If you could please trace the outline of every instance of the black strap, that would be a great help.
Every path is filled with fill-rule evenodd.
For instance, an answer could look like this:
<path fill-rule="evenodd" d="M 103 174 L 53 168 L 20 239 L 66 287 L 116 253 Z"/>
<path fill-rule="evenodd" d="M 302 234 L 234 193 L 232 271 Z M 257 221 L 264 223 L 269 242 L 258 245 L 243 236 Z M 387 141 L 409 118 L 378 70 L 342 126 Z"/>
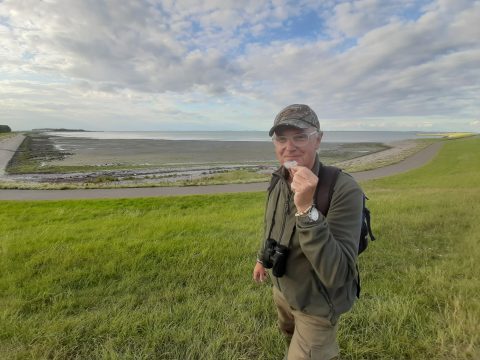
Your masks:
<path fill-rule="evenodd" d="M 280 196 L 280 191 L 279 191 L 277 196 L 273 214 L 271 224 L 268 235 L 268 238 L 271 238 L 271 233 L 272 233 L 275 222 L 275 217 L 279 200 Z M 272 178 L 276 178 L 276 180 L 271 179 L 271 183 L 268 189 L 268 196 L 267 203 L 267 207 L 268 209 L 268 205 L 271 193 L 273 190 L 273 189 L 278 181 L 278 177 L 277 179 L 274 175 Z M 267 212 L 267 209 L 265 211 L 265 216 Z"/>
<path fill-rule="evenodd" d="M 357 288 L 356 295 L 358 299 L 360 297 L 361 289 L 360 272 L 358 266 L 358 264 L 356 264 L 357 276 Z"/>
<path fill-rule="evenodd" d="M 338 168 L 333 166 L 324 166 L 321 162 L 318 174 L 319 179 L 315 193 L 314 198 L 316 202 L 315 207 L 326 217 L 329 210 L 330 205 L 334 190 L 334 186 L 341 171 L 342 170 Z"/>
<path fill-rule="evenodd" d="M 270 194 L 278 182 L 279 181 L 279 177 L 274 175 L 272 175 L 270 181 L 270 183 L 267 190 L 268 195 L 270 195 Z"/>
<path fill-rule="evenodd" d="M 366 220 L 367 228 L 370 239 L 373 241 L 375 240 L 375 238 L 372 232 L 370 220 L 370 213 L 369 209 L 364 206 L 365 218 Z"/>

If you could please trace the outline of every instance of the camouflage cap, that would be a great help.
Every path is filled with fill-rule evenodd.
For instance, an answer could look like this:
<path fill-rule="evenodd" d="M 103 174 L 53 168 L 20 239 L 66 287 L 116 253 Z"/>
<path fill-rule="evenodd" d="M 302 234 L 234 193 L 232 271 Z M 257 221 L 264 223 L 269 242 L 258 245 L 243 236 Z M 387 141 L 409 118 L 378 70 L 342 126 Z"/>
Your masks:
<path fill-rule="evenodd" d="M 320 126 L 318 118 L 314 111 L 307 105 L 301 104 L 292 104 L 283 109 L 275 118 L 273 126 L 269 132 L 269 136 L 272 136 L 277 128 L 281 126 L 290 126 L 302 129 L 305 129 L 310 127 L 314 127 L 318 130 L 320 130 Z"/>

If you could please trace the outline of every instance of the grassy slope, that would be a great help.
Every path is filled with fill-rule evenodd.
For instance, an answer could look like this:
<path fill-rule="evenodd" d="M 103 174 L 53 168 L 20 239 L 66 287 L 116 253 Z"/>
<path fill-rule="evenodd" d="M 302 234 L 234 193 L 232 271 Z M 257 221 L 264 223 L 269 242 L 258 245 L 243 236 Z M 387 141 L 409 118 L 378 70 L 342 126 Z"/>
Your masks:
<path fill-rule="evenodd" d="M 2 202 L 0 208 L 0 358 L 207 359 L 279 359 L 283 351 L 283 341 L 275 327 L 275 317 L 268 286 L 257 286 L 250 281 L 256 247 L 261 236 L 264 193 L 150 199 L 42 202 Z M 478 301 L 480 271 L 476 265 L 479 261 L 480 175 L 480 140 L 476 138 L 446 143 L 436 161 L 425 167 L 407 174 L 363 184 L 370 198 L 374 229 L 379 239 L 360 259 L 364 285 L 361 300 L 341 321 L 340 341 L 344 359 L 473 359 L 478 357 L 480 312 Z"/>
<path fill-rule="evenodd" d="M 371 246 L 369 253 L 361 259 L 364 281 L 367 293 L 352 314 L 344 319 L 361 333 L 356 335 L 351 328 L 342 332 L 352 353 L 352 358 L 477 359 L 480 355 L 478 347 L 480 343 L 480 304 L 475 300 L 480 292 L 480 269 L 477 264 L 480 259 L 480 228 L 478 220 L 480 216 L 480 138 L 457 141 L 445 144 L 438 158 L 428 166 L 395 177 L 369 182 L 363 186 L 372 200 L 371 205 L 375 214 L 374 223 L 381 240 Z M 378 338 L 382 341 L 372 341 L 366 346 L 354 346 L 363 343 L 365 338 Z"/>
<path fill-rule="evenodd" d="M 6 139 L 15 135 L 17 134 L 15 132 L 11 132 L 9 133 L 0 133 L 0 141 L 4 139 Z"/>

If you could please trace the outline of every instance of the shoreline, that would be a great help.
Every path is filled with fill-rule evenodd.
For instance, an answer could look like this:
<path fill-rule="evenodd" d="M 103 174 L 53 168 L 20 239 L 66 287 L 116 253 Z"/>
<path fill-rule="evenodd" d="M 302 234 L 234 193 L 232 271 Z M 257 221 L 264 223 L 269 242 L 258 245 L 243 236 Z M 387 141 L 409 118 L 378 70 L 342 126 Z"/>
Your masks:
<path fill-rule="evenodd" d="M 199 186 L 149 187 L 125 188 L 109 188 L 57 190 L 0 190 L 0 200 L 26 201 L 31 200 L 61 200 L 84 199 L 138 198 L 166 196 L 201 195 L 249 192 L 265 192 L 268 186 L 268 182 L 258 182 L 246 184 L 226 184 Z M 442 146 L 444 142 L 436 142 L 412 156 L 396 164 L 368 171 L 353 173 L 352 175 L 357 181 L 361 182 L 390 176 L 405 172 L 422 166 L 428 163 L 435 157 Z"/>
<path fill-rule="evenodd" d="M 341 162 L 335 163 L 334 165 L 341 168 L 342 170 L 353 173 L 365 171 L 379 168 L 397 163 L 411 156 L 432 144 L 439 141 L 438 139 L 414 139 L 410 140 L 405 140 L 386 143 L 389 148 L 384 150 Z"/>
<path fill-rule="evenodd" d="M 174 167 L 167 166 L 148 168 L 101 170 L 71 173 L 35 174 L 25 174 L 0 176 L 0 189 L 40 189 L 50 190 L 73 189 L 103 189 L 165 187 L 255 183 L 268 181 L 270 174 L 278 167 L 275 160 L 267 162 L 261 161 L 256 164 L 243 162 L 234 164 L 217 164 L 213 163 L 195 164 L 180 164 Z M 366 155 L 352 157 L 348 160 L 338 162 L 326 161 L 321 151 L 327 152 L 324 148 L 320 147 L 320 159 L 326 163 L 337 166 L 350 173 L 373 169 L 397 163 L 423 149 L 430 144 L 439 140 L 427 139 L 413 139 L 392 142 L 376 148 L 379 151 L 371 151 Z M 334 147 L 328 150 L 332 152 L 344 150 L 341 146 L 343 144 L 337 144 L 338 150 Z"/>

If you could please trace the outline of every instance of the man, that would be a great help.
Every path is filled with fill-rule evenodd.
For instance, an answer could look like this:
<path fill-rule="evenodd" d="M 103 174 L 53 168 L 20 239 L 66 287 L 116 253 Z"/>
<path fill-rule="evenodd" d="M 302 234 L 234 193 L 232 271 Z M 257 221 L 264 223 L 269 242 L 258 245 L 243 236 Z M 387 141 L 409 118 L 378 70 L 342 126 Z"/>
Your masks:
<path fill-rule="evenodd" d="M 273 271 L 270 275 L 273 283 L 273 296 L 277 311 L 280 330 L 287 338 L 289 345 L 287 356 L 288 360 L 310 359 L 334 359 L 340 355 L 336 339 L 337 323 L 340 315 L 353 307 L 357 289 L 357 270 L 356 263 L 361 226 L 363 202 L 363 192 L 351 176 L 341 171 L 336 182 L 328 214 L 326 218 L 315 208 L 315 192 L 318 181 L 317 175 L 321 166 L 317 153 L 322 136 L 318 119 L 314 111 L 306 105 L 294 104 L 283 109 L 276 117 L 269 133 L 274 143 L 276 156 L 281 166 L 272 176 L 279 177 L 268 197 L 265 216 L 265 235 L 252 276 L 256 282 L 263 282 L 267 276 L 266 267 L 272 267 L 271 260 L 280 254 L 273 255 L 272 246 L 277 245 L 277 252 L 286 254 L 285 272 L 278 274 L 282 267 L 273 261 Z"/>

